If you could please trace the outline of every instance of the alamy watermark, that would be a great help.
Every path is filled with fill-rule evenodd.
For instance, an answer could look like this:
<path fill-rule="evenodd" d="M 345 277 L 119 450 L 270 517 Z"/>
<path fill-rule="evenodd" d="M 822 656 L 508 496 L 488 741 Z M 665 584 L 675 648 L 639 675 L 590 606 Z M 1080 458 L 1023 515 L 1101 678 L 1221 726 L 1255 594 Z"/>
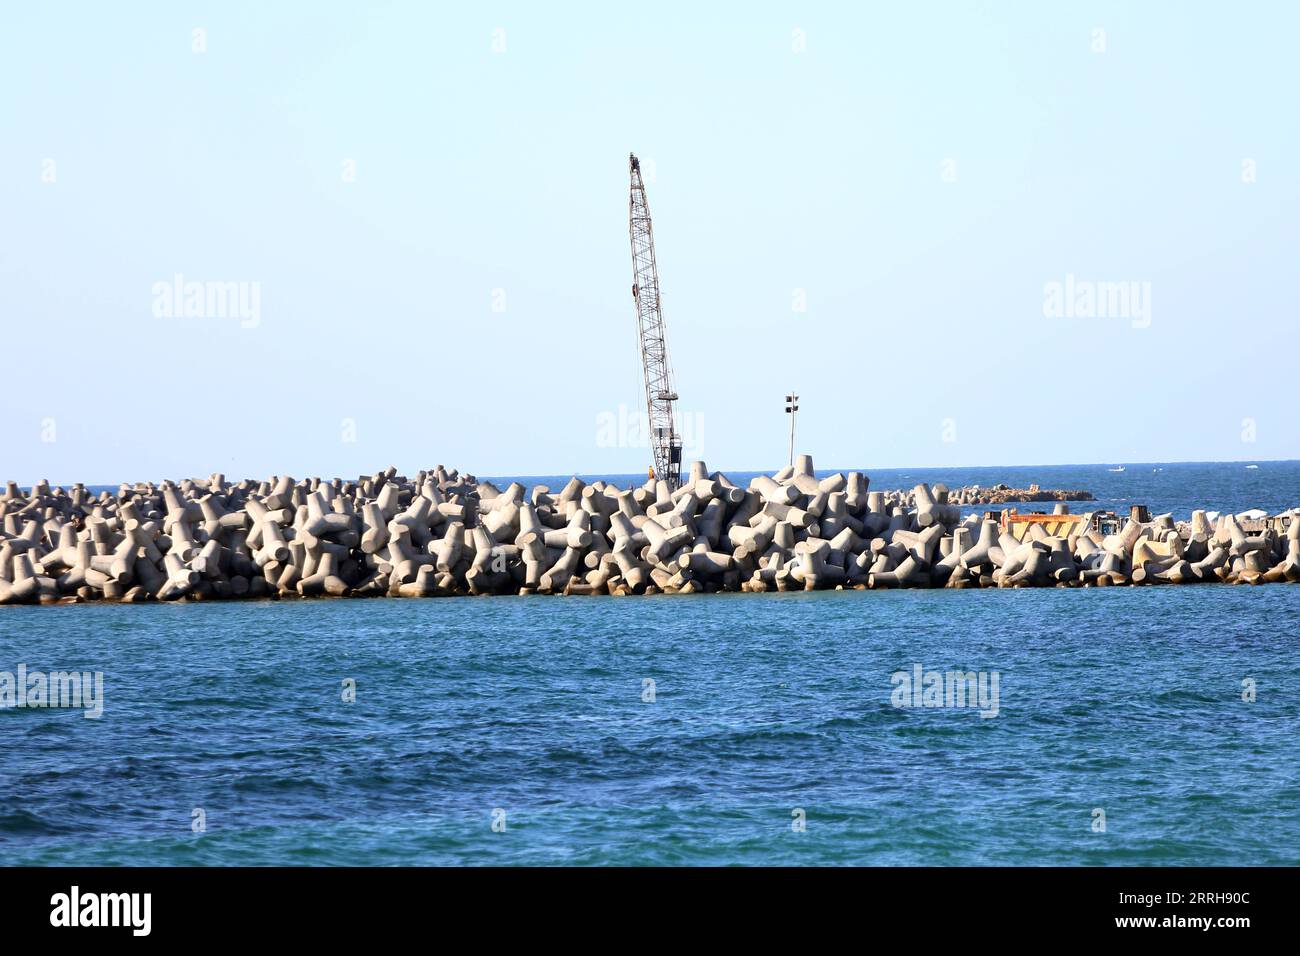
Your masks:
<path fill-rule="evenodd" d="M 1044 284 L 1043 315 L 1048 318 L 1129 319 L 1133 328 L 1144 329 L 1151 325 L 1151 281 L 1095 281 L 1078 279 L 1070 272 L 1063 281 L 1050 281 Z"/>
<path fill-rule="evenodd" d="M 102 716 L 104 701 L 104 678 L 102 672 L 54 671 L 48 673 L 41 671 L 29 671 L 26 664 L 18 664 L 16 672 L 0 671 L 0 708 L 53 708 L 84 709 L 84 718 L 97 719 Z"/>
<path fill-rule="evenodd" d="M 643 411 L 637 414 L 624 404 L 620 404 L 615 411 L 601 411 L 596 417 L 596 447 L 601 448 L 648 448 L 650 431 L 648 414 Z M 679 412 L 675 415 L 674 424 L 681 438 L 684 458 L 703 459 L 703 414 L 698 412 Z"/>
<path fill-rule="evenodd" d="M 156 281 L 152 287 L 152 313 L 157 318 L 214 319 L 238 319 L 242 328 L 256 328 L 260 323 L 261 283 L 257 281 L 237 280 L 188 280 L 180 273 L 175 273 L 171 281 Z"/>
<path fill-rule="evenodd" d="M 79 886 L 74 884 L 67 893 L 56 893 L 50 899 L 51 910 L 49 918 L 50 926 L 58 928 L 97 927 L 128 927 L 136 937 L 148 936 L 151 931 L 151 893 L 131 892 L 82 892 Z"/>
<path fill-rule="evenodd" d="M 981 718 L 997 717 L 1000 709 L 1000 672 L 994 671 L 926 670 L 922 664 L 915 663 L 910 671 L 898 670 L 890 676 L 894 687 L 890 699 L 894 708 L 963 708 L 978 709 Z"/>

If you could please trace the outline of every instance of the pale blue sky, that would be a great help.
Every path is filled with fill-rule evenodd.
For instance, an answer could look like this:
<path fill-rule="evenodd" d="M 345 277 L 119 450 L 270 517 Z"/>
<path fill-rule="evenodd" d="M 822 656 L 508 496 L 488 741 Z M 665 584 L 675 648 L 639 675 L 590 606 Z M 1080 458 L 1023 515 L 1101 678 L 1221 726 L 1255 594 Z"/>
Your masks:
<path fill-rule="evenodd" d="M 642 471 L 649 452 L 601 435 L 600 416 L 642 409 L 627 230 L 627 152 L 654 164 L 649 190 L 680 409 L 713 468 L 777 468 L 786 458 L 785 389 L 801 392 L 800 446 L 825 467 L 1300 458 L 1300 409 L 1294 396 L 1300 203 L 1299 63 L 1295 4 L 953 3 L 925 4 L 592 4 L 557 12 L 538 4 L 296 3 L 7 4 L 0 25 L 0 317 L 4 320 L 0 479 L 104 482 L 209 473 L 358 475 L 392 463 L 407 471 L 439 461 L 485 474 Z M 155 317 L 153 287 L 179 273 L 189 280 L 258 282 L 260 321 Z M 1150 283 L 1150 320 L 1045 317 L 1044 285 L 1070 276 L 1089 281 Z M 206 29 L 206 52 L 193 52 L 194 28 Z"/>

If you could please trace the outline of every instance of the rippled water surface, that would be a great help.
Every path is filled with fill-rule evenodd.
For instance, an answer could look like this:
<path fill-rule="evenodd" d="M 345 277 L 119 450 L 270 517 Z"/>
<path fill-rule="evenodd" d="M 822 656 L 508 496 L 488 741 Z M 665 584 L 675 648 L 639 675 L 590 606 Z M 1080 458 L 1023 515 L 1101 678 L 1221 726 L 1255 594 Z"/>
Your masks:
<path fill-rule="evenodd" d="M 499 598 L 0 608 L 0 668 L 103 670 L 106 702 L 99 721 L 70 710 L 0 710 L 0 848 L 7 863 L 668 864 L 1300 863 L 1299 586 L 1003 591 L 921 591 L 628 598 Z M 975 710 L 894 708 L 890 674 L 916 665 L 999 672 L 999 715 L 985 720 Z M 343 680 L 356 680 L 356 702 L 342 701 Z M 206 814 L 206 833 L 191 832 L 196 807 Z M 1258 686 L 1254 703 L 1241 699 L 1246 677 Z M 807 816 L 806 833 L 791 828 L 797 807 Z M 1105 811 L 1106 833 L 1092 832 L 1097 808 Z M 504 810 L 505 832 L 492 830 L 493 810 Z M 643 700 L 646 678 L 654 680 L 655 701 Z"/>

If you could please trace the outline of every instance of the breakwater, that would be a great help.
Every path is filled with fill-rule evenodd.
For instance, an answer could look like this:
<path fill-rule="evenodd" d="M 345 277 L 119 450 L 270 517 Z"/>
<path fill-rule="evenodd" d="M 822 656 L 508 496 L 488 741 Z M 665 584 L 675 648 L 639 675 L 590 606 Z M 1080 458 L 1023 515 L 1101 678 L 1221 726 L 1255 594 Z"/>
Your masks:
<path fill-rule="evenodd" d="M 870 491 L 868 476 L 854 471 L 816 479 L 810 456 L 800 456 L 796 466 L 753 478 L 744 489 L 696 461 L 675 493 L 662 481 L 625 489 L 572 477 L 561 490 L 511 483 L 505 490 L 441 466 L 406 478 L 392 468 L 355 481 L 279 478 L 228 483 L 223 476 L 122 486 L 96 495 L 79 485 L 65 491 L 42 482 L 25 492 L 10 482 L 0 500 L 0 603 L 300 597 L 425 596 L 464 594 L 626 594 L 862 588 L 1071 586 L 1208 582 L 1263 583 L 1300 581 L 1300 516 L 1292 512 L 1259 526 L 1200 510 L 1177 524 L 1169 514 L 1105 527 L 1088 514 L 1038 521 L 1018 525 L 960 512 L 971 491 L 921 483 L 910 490 Z M 1048 499 L 1087 492 L 1037 492 Z"/>

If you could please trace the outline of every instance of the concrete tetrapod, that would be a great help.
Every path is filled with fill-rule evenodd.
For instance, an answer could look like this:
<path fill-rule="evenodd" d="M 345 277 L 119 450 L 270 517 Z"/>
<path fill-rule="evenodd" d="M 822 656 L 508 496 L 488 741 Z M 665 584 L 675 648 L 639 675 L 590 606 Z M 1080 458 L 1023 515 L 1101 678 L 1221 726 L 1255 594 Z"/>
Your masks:
<path fill-rule="evenodd" d="M 1118 533 L 1102 536 L 1086 519 L 1061 538 L 1032 523 L 1019 539 L 960 502 L 982 498 L 971 490 L 921 483 L 909 490 L 873 491 L 861 471 L 818 476 L 808 455 L 793 465 L 740 486 L 700 462 L 691 463 L 682 486 L 670 492 L 666 482 L 651 481 L 621 489 L 607 482 L 570 478 L 558 492 L 512 482 L 503 489 L 441 465 L 404 477 L 394 467 L 349 481 L 281 476 L 232 482 L 223 476 L 128 485 L 94 494 L 80 484 L 64 490 L 41 482 L 26 490 L 9 481 L 0 497 L 0 604 L 101 600 L 127 602 L 308 597 L 423 596 L 550 593 L 613 595 L 842 588 L 1099 586 L 1198 583 L 1280 583 L 1300 581 L 1300 510 L 1265 519 L 1195 510 L 1186 522 L 1167 515 L 1126 521 Z"/>

